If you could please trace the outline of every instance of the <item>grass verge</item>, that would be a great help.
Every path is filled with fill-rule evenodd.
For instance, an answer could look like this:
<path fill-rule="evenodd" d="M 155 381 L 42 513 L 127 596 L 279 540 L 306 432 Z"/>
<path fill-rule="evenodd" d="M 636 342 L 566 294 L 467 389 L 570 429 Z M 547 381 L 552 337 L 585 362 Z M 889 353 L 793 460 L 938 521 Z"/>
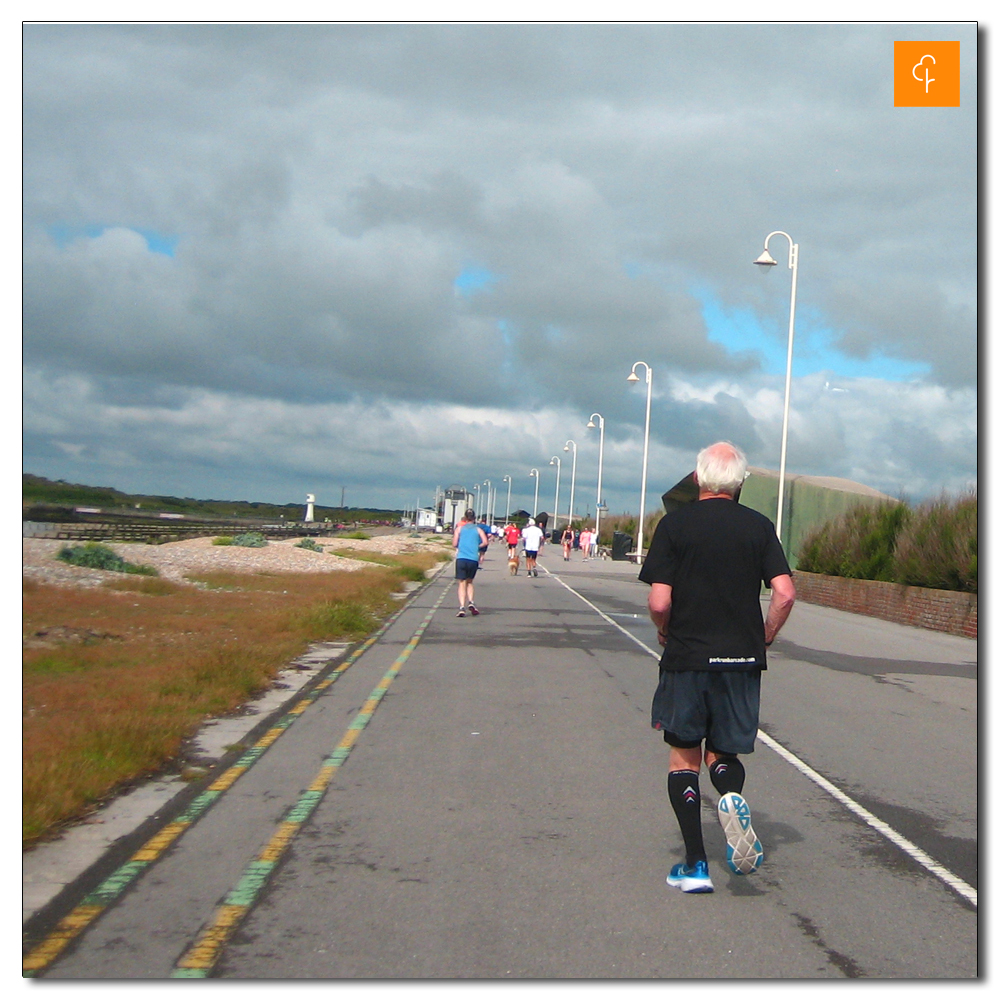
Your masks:
<path fill-rule="evenodd" d="M 23 843 L 31 844 L 78 818 L 136 780 L 167 769 L 204 719 L 230 712 L 267 688 L 276 673 L 302 652 L 311 641 L 358 640 L 371 632 L 398 605 L 392 596 L 422 563 L 428 568 L 438 560 L 434 554 L 414 553 L 353 573 L 244 575 L 212 574 L 201 577 L 205 590 L 153 579 L 117 581 L 103 588 L 61 588 L 25 582 L 23 628 L 25 639 L 23 689 Z"/>

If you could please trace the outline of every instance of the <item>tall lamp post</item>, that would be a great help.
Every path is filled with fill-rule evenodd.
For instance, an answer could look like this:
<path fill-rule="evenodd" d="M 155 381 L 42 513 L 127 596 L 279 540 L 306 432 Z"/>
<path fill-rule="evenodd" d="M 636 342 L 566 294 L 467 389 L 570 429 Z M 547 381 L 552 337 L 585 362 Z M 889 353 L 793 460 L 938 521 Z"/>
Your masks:
<path fill-rule="evenodd" d="M 529 478 L 535 478 L 534 505 L 533 507 L 532 518 L 537 517 L 538 496 L 539 480 L 539 470 L 536 468 L 532 468 L 529 473 Z"/>
<path fill-rule="evenodd" d="M 476 505 L 475 507 L 477 515 L 480 513 L 480 494 L 481 484 L 475 484 L 474 488 L 476 492 Z"/>
<path fill-rule="evenodd" d="M 550 465 L 556 465 L 557 469 L 553 518 L 553 536 L 557 526 L 558 518 L 558 512 L 559 492 L 561 469 L 561 459 L 557 456 L 553 456 L 550 460 Z"/>
<path fill-rule="evenodd" d="M 597 486 L 597 497 L 595 511 L 595 534 L 599 542 L 600 521 L 601 505 L 602 501 L 601 497 L 604 439 L 604 434 L 605 422 L 602 415 L 595 412 L 590 417 L 587 427 L 591 429 L 598 425 L 600 429 L 599 456 Z M 595 416 L 599 419 L 599 424 L 595 425 L 594 420 Z"/>
<path fill-rule="evenodd" d="M 782 231 L 772 231 L 765 239 L 763 253 L 753 262 L 766 271 L 778 263 L 770 254 L 768 248 L 770 239 L 774 236 L 784 236 L 789 242 L 789 258 L 788 267 L 792 270 L 784 402 L 780 458 L 776 528 L 777 537 L 781 540 L 782 532 L 788 423 L 789 419 L 790 390 L 792 367 L 795 312 L 799 247 L 788 234 Z"/>
<path fill-rule="evenodd" d="M 486 507 L 484 512 L 479 512 L 480 516 L 484 513 L 486 514 L 487 524 L 492 523 L 490 515 L 491 489 L 491 481 L 485 478 L 483 484 L 486 491 Z"/>
<path fill-rule="evenodd" d="M 572 445 L 573 457 L 571 479 L 571 492 L 568 523 L 571 528 L 575 512 L 575 481 L 577 457 L 577 446 L 575 441 L 568 439 L 564 447 L 564 452 L 569 451 Z"/>
<path fill-rule="evenodd" d="M 631 383 L 639 383 L 639 378 L 635 373 L 636 366 L 643 365 L 647 371 L 645 379 L 647 387 L 646 409 L 640 504 L 637 549 L 637 562 L 641 563 L 643 556 L 643 547 L 644 511 L 646 490 L 650 417 L 652 370 L 650 366 L 642 360 L 634 363 L 627 381 Z"/>
<path fill-rule="evenodd" d="M 510 515 L 510 503 L 511 495 L 512 477 L 509 475 L 505 475 L 502 480 L 508 483 L 508 492 L 506 512 L 504 521 L 505 525 L 509 523 Z"/>

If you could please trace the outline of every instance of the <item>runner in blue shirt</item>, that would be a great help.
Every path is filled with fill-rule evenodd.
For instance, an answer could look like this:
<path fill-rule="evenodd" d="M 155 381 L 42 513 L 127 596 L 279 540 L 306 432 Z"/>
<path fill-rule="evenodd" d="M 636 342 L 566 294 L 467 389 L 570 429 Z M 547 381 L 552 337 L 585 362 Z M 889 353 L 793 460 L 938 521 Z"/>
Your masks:
<path fill-rule="evenodd" d="M 457 550 L 455 566 L 455 572 L 458 583 L 459 612 L 456 617 L 466 617 L 466 608 L 471 615 L 475 616 L 480 613 L 474 604 L 474 587 L 473 582 L 480 563 L 480 548 L 488 545 L 488 539 L 481 526 L 476 523 L 475 512 L 471 509 L 467 509 L 463 520 L 456 526 L 453 536 L 453 545 Z"/>

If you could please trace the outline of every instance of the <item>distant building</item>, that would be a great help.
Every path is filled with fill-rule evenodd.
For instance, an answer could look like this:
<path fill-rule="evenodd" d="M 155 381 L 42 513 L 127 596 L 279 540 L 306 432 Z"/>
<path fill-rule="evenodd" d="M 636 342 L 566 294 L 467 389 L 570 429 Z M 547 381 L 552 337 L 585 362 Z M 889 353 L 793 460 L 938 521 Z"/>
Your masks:
<path fill-rule="evenodd" d="M 795 569 L 802 541 L 817 527 L 859 505 L 896 504 L 899 500 L 872 488 L 840 477 L 809 476 L 786 472 L 785 482 L 782 541 L 791 567 Z M 748 476 L 739 494 L 739 502 L 775 521 L 777 514 L 778 472 L 756 467 L 748 467 Z M 661 496 L 664 508 L 668 513 L 684 503 L 698 499 L 692 472 Z"/>
<path fill-rule="evenodd" d="M 444 490 L 438 487 L 435 494 L 435 507 L 438 525 L 445 529 L 453 529 L 462 518 L 466 509 L 474 506 L 474 496 L 464 486 L 454 485 Z"/>

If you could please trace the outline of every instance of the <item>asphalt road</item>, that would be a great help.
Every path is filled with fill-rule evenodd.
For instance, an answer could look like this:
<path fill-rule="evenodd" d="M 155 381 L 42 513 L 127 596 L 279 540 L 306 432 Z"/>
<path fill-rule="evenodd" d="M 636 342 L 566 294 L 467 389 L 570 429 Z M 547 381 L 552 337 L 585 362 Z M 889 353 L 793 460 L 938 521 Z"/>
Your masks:
<path fill-rule="evenodd" d="M 899 979 L 964 979 L 977 977 L 977 715 L 976 642 L 799 604 L 773 650 L 764 683 L 760 742 L 747 763 L 746 793 L 767 858 L 759 872 L 745 878 L 728 874 L 711 783 L 703 777 L 706 840 L 716 893 L 694 897 L 666 887 L 664 877 L 683 849 L 665 789 L 667 749 L 649 726 L 649 705 L 656 679 L 655 631 L 645 617 L 646 590 L 627 563 L 569 561 L 547 549 L 539 578 L 509 577 L 501 548 L 495 548 L 475 584 L 482 615 L 457 620 L 450 569 L 422 590 L 376 643 L 306 707 L 244 774 L 38 974 L 51 979 L 155 979 L 181 975 L 247 979 Z"/>

